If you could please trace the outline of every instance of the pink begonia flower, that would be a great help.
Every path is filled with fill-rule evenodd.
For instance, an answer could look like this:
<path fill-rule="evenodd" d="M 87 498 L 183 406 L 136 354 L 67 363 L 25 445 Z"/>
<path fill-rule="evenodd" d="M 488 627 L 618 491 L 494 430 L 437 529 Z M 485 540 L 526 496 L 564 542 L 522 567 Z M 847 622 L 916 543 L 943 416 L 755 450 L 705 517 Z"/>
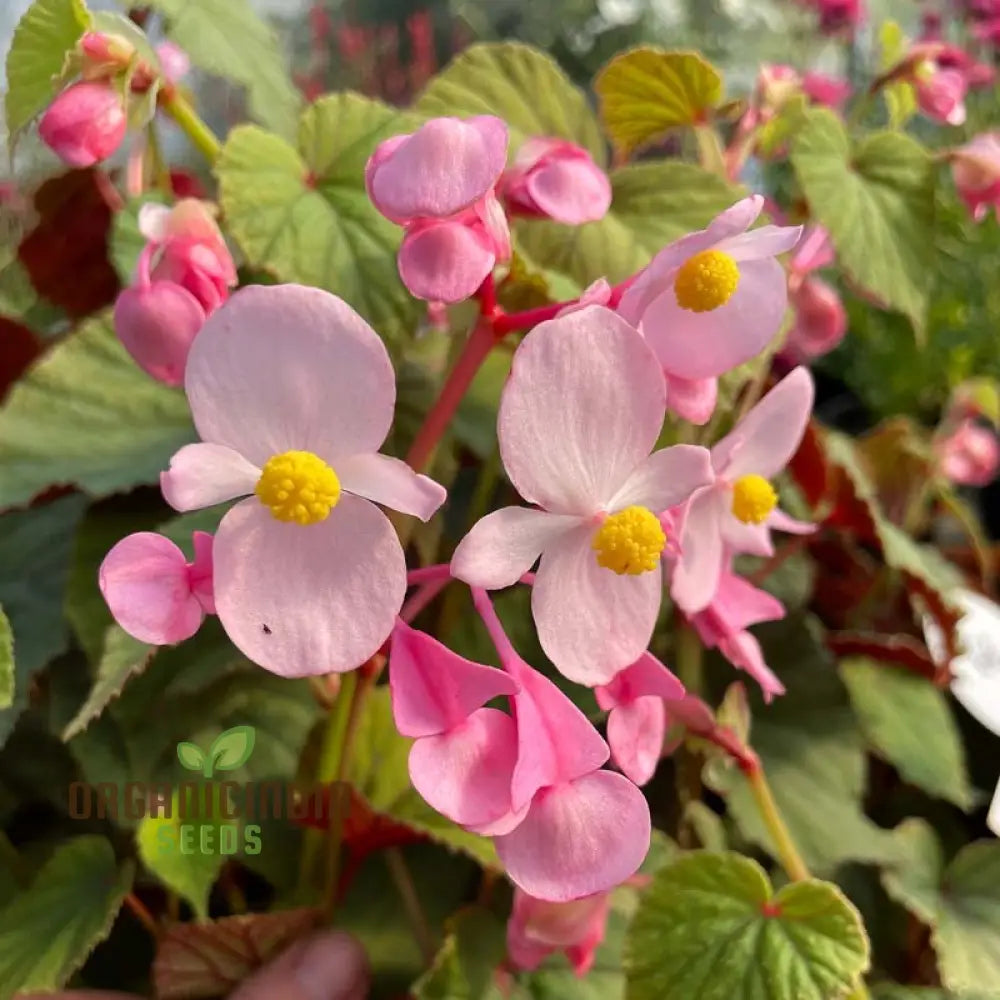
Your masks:
<path fill-rule="evenodd" d="M 636 331 L 608 309 L 594 305 L 537 325 L 519 345 L 501 401 L 497 425 L 500 453 L 509 478 L 521 496 L 535 508 L 506 507 L 480 520 L 457 547 L 451 566 L 453 575 L 474 586 L 496 589 L 512 585 L 542 557 L 532 592 L 532 610 L 542 648 L 565 676 L 584 684 L 604 684 L 646 650 L 659 608 L 662 590 L 659 559 L 665 540 L 655 513 L 682 501 L 711 479 L 707 450 L 693 446 L 677 446 L 652 453 L 664 419 L 664 379 L 648 345 Z"/>
<path fill-rule="evenodd" d="M 659 252 L 624 294 L 617 312 L 631 324 L 640 328 L 667 373 L 674 377 L 695 381 L 720 375 L 758 355 L 780 329 L 787 305 L 786 274 L 774 256 L 792 249 L 800 238 L 802 228 L 768 225 L 748 231 L 763 209 L 764 199 L 756 194 L 737 203 L 718 216 L 706 229 L 683 237 Z"/>
<path fill-rule="evenodd" d="M 850 82 L 844 78 L 822 73 L 809 71 L 803 74 L 802 81 L 802 90 L 811 101 L 817 104 L 840 110 L 851 95 L 852 89 Z"/>
<path fill-rule="evenodd" d="M 979 487 L 985 486 L 995 478 L 1000 467 L 1000 443 L 994 431 L 971 420 L 964 420 L 950 433 L 936 443 L 939 472 L 953 483 Z"/>
<path fill-rule="evenodd" d="M 667 717 L 666 701 L 675 701 L 685 696 L 683 684 L 658 660 L 648 651 L 629 667 L 619 673 L 606 685 L 595 688 L 595 695 L 600 709 L 608 711 L 607 736 L 613 761 L 632 782 L 641 787 L 651 779 L 662 754 Z"/>
<path fill-rule="evenodd" d="M 958 69 L 945 69 L 937 67 L 930 63 L 925 63 L 925 68 L 918 70 L 914 82 L 918 106 L 925 115 L 933 120 L 955 126 L 963 124 L 966 118 L 965 95 L 968 88 L 965 76 Z"/>
<path fill-rule="evenodd" d="M 500 195 L 512 213 L 537 218 L 547 218 L 569 225 L 577 225 L 602 219 L 610 207 L 612 196 L 611 184 L 606 174 L 594 161 L 587 151 L 574 143 L 554 138 L 534 138 L 526 141 L 519 150 L 512 165 L 502 176 L 499 187 Z"/>
<path fill-rule="evenodd" d="M 954 150 L 950 156 L 954 183 L 959 195 L 977 222 L 982 221 L 991 207 L 1000 220 L 1000 133 L 991 132 L 978 135 L 969 142 Z"/>
<path fill-rule="evenodd" d="M 117 623 L 129 634 L 140 641 L 160 645 L 176 644 L 193 636 L 200 626 L 206 613 L 214 615 L 212 535 L 197 530 L 193 535 L 194 560 L 190 563 L 176 544 L 163 536 L 152 532 L 134 533 L 122 539 L 106 554 L 99 571 L 99 587 Z"/>
<path fill-rule="evenodd" d="M 96 81 L 83 81 L 72 85 L 59 94 L 45 112 L 39 124 L 39 136 L 68 165 L 78 168 L 86 168 L 108 158 L 118 149 L 127 132 L 127 116 L 121 95 L 110 82 Z"/>
<path fill-rule="evenodd" d="M 684 507 L 679 556 L 674 572 L 671 593 L 676 603 L 688 616 L 708 606 L 716 592 L 722 572 L 725 546 L 732 552 L 771 553 L 770 528 L 800 532 L 813 530 L 812 526 L 795 521 L 776 507 L 777 496 L 768 480 L 782 470 L 795 453 L 806 427 L 814 398 L 813 381 L 807 369 L 799 367 L 774 387 L 711 451 L 714 481 L 694 494 Z"/>
<path fill-rule="evenodd" d="M 826 282 L 810 273 L 832 263 L 834 259 L 833 245 L 826 230 L 822 226 L 814 225 L 808 228 L 792 256 L 789 275 L 789 295 L 795 318 L 781 351 L 781 357 L 795 365 L 809 362 L 831 351 L 840 343 L 847 331 L 847 314 L 838 292 Z"/>
<path fill-rule="evenodd" d="M 369 325 L 342 300 L 322 290 L 295 285 L 245 287 L 209 317 L 190 351 L 184 386 L 201 442 L 181 447 L 160 479 L 164 497 L 178 511 L 192 510 L 246 496 L 223 517 L 214 541 L 214 588 L 218 617 L 233 642 L 248 658 L 279 675 L 298 676 L 353 670 L 377 651 L 392 630 L 406 590 L 405 558 L 396 533 L 375 502 L 427 520 L 445 500 L 445 489 L 397 460 L 377 453 L 392 424 L 396 381 L 385 346 Z"/>
<path fill-rule="evenodd" d="M 157 45 L 155 51 L 160 63 L 163 74 L 166 80 L 172 83 L 176 83 L 189 73 L 191 66 L 190 59 L 185 50 L 173 42 L 168 40 Z"/>
<path fill-rule="evenodd" d="M 604 938 L 610 906 L 610 893 L 606 891 L 565 903 L 553 903 L 535 898 L 519 889 L 515 889 L 512 911 L 507 926 L 507 950 L 510 961 L 518 969 L 529 971 L 536 969 L 549 955 L 561 951 L 565 953 L 577 976 L 585 975 L 593 964 L 595 953 Z"/>
<path fill-rule="evenodd" d="M 805 6 L 811 7 L 818 13 L 820 30 L 828 34 L 835 34 L 845 31 L 852 31 L 858 26 L 865 16 L 865 11 L 863 0 L 802 0 Z"/>
<path fill-rule="evenodd" d="M 365 167 L 366 188 L 374 205 L 384 216 L 406 229 L 398 257 L 399 274 L 412 295 L 429 301 L 458 302 L 473 294 L 498 263 L 510 257 L 510 237 L 506 217 L 493 192 L 506 163 L 508 132 L 506 124 L 494 116 L 478 116 L 463 120 L 449 117 L 432 119 L 412 134 L 396 136 L 379 144 Z"/>

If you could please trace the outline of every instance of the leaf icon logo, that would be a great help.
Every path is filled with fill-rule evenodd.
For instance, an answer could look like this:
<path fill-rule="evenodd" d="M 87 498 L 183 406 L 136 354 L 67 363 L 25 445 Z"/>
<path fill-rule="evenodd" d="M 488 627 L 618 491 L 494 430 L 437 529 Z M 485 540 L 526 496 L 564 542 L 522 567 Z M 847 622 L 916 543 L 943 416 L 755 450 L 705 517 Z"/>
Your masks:
<path fill-rule="evenodd" d="M 201 772 L 205 778 L 211 778 L 216 770 L 234 770 L 242 766 L 252 754 L 255 743 L 255 728 L 248 725 L 241 725 L 226 730 L 219 734 L 213 742 L 207 754 L 193 742 L 181 741 L 177 747 L 177 756 L 182 766 L 189 770 Z"/>

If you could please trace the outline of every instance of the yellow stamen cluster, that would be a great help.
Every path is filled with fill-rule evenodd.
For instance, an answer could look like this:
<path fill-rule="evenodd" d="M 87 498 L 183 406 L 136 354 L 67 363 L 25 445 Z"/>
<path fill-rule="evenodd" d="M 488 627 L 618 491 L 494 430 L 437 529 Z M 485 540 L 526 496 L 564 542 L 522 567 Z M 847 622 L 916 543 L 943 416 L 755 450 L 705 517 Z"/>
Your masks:
<path fill-rule="evenodd" d="M 778 499 L 777 494 L 768 481 L 760 475 L 752 474 L 741 477 L 733 484 L 732 512 L 737 519 L 746 524 L 762 524 L 776 506 Z"/>
<path fill-rule="evenodd" d="M 740 274 L 736 261 L 727 253 L 716 250 L 706 250 L 691 257 L 682 264 L 676 275 L 674 288 L 677 301 L 682 308 L 695 312 L 705 312 L 714 310 L 728 302 L 738 286 Z"/>
<path fill-rule="evenodd" d="M 599 565 L 621 575 L 638 575 L 658 568 L 660 556 L 666 544 L 666 537 L 658 518 L 647 507 L 631 506 L 607 517 L 596 532 L 591 543 Z"/>
<path fill-rule="evenodd" d="M 277 520 L 305 525 L 314 524 L 325 520 L 340 498 L 340 482 L 334 470 L 315 454 L 307 451 L 288 451 L 271 457 L 264 466 L 254 492 Z"/>

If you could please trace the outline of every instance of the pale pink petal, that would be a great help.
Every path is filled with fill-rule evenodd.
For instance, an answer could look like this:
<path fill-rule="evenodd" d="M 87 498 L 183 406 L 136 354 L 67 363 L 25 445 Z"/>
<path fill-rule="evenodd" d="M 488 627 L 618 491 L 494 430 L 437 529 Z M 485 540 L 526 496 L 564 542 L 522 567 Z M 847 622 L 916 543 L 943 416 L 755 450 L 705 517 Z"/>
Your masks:
<path fill-rule="evenodd" d="M 416 473 L 404 462 L 396 458 L 375 453 L 353 455 L 338 462 L 335 470 L 343 489 L 389 508 L 418 517 L 422 521 L 428 521 L 446 500 L 447 492 L 442 486 L 426 476 Z"/>
<path fill-rule="evenodd" d="M 518 810 L 511 810 L 493 822 L 476 825 L 467 824 L 467 828 L 471 831 L 485 837 L 496 837 L 509 833 L 519 825 L 527 814 L 530 807 L 530 802 L 525 804 Z"/>
<path fill-rule="evenodd" d="M 726 510 L 719 522 L 724 545 L 732 552 L 767 557 L 773 555 L 774 550 L 769 528 L 767 522 L 756 524 L 742 522 L 731 513 L 731 494 L 727 493 L 725 499 Z"/>
<path fill-rule="evenodd" d="M 817 524 L 810 522 L 802 521 L 792 517 L 778 507 L 768 517 L 766 523 L 769 528 L 791 534 L 801 535 L 814 534 L 817 530 Z"/>
<path fill-rule="evenodd" d="M 720 375 L 757 356 L 780 329 L 787 306 L 786 274 L 780 264 L 772 258 L 741 262 L 739 284 L 727 303 L 713 310 L 699 313 L 684 309 L 679 305 L 672 285 L 652 302 L 642 317 L 643 331 L 664 368 L 673 375 L 692 380 Z"/>
<path fill-rule="evenodd" d="M 578 683 L 592 685 L 607 683 L 617 672 L 634 662 L 647 649 L 660 606 L 663 575 L 657 570 L 637 575 L 621 575 L 598 565 L 591 543 L 594 528 L 586 527 L 569 532 L 548 546 L 542 556 L 532 593 L 532 610 L 541 647 L 564 676 Z"/>
<path fill-rule="evenodd" d="M 765 701 L 770 702 L 774 696 L 784 694 L 785 689 L 782 683 L 765 662 L 759 642 L 750 632 L 742 631 L 720 641 L 719 650 L 736 666 L 744 670 L 757 681 L 761 688 Z"/>
<path fill-rule="evenodd" d="M 490 241 L 480 227 L 473 227 L 457 221 L 445 221 L 417 227 L 407 232 L 398 252 L 398 269 L 402 281 L 414 296 L 428 301 L 459 302 L 471 297 L 494 268 L 497 258 Z"/>
<path fill-rule="evenodd" d="M 498 820 L 510 811 L 511 779 L 517 755 L 516 727 L 511 717 L 496 709 L 481 708 L 457 726 L 444 733 L 420 738 L 412 746 L 409 757 L 409 775 L 414 788 L 433 808 L 452 821 L 465 826 L 482 826 Z"/>
<path fill-rule="evenodd" d="M 577 300 L 572 301 L 557 313 L 557 318 L 579 310 L 589 305 L 605 305 L 610 301 L 612 288 L 606 279 L 602 277 L 593 282 L 582 292 Z"/>
<path fill-rule="evenodd" d="M 538 210 L 555 221 L 570 225 L 577 225 L 602 219 L 610 207 L 612 195 L 611 184 L 606 174 L 590 159 L 575 158 L 556 160 L 532 172 L 527 179 L 526 187 Z"/>
<path fill-rule="evenodd" d="M 719 582 L 723 564 L 723 551 L 721 522 L 725 514 L 725 496 L 715 489 L 708 489 L 694 497 L 687 506 L 681 528 L 681 555 L 675 567 L 671 583 L 671 596 L 684 612 L 689 614 L 699 611 L 711 602 Z"/>
<path fill-rule="evenodd" d="M 140 641 L 160 645 L 173 644 L 191 637 L 198 629 L 204 616 L 201 604 L 191 591 L 185 557 L 179 547 L 163 536 L 150 532 L 140 532 L 123 538 L 107 554 L 100 567 L 99 584 L 103 596 L 116 621 L 129 634 Z"/>
<path fill-rule="evenodd" d="M 312 451 L 335 468 L 338 458 L 378 451 L 391 425 L 395 400 L 395 375 L 384 344 L 367 323 L 341 299 L 322 290 L 298 285 L 252 286 L 241 289 L 208 318 L 188 356 L 185 387 L 196 425 L 202 440 L 231 447 L 260 467 L 272 456 L 290 450 Z"/>
<path fill-rule="evenodd" d="M 377 652 L 393 628 L 406 590 L 406 565 L 399 541 L 387 517 L 370 502 L 344 493 L 325 521 L 305 526 L 276 520 L 269 510 L 252 497 L 229 511 L 218 528 L 213 549 L 215 597 L 218 615 L 231 640 L 250 660 L 282 676 L 301 676 L 353 670 Z"/>
<path fill-rule="evenodd" d="M 742 577 L 734 573 L 725 573 L 720 582 L 713 604 L 717 612 L 732 631 L 741 631 L 752 625 L 768 621 L 778 620 L 784 617 L 785 609 L 781 602 L 771 594 L 756 587 Z"/>
<path fill-rule="evenodd" d="M 750 473 L 770 478 L 785 467 L 797 449 L 805 430 L 812 408 L 814 396 L 813 380 L 807 368 L 801 367 L 795 369 L 765 395 L 749 412 L 730 433 L 712 448 L 712 460 L 716 471 L 730 482 Z"/>
<path fill-rule="evenodd" d="M 711 417 L 715 409 L 718 391 L 718 381 L 714 377 L 695 380 L 682 379 L 665 372 L 667 383 L 667 407 L 669 411 L 698 426 L 704 425 Z"/>
<path fill-rule="evenodd" d="M 595 689 L 595 693 L 599 706 L 605 710 L 621 705 L 629 704 L 642 697 L 652 695 L 665 700 L 676 700 L 685 696 L 685 690 L 682 684 L 670 670 L 651 653 L 646 652 L 636 662 L 617 674 L 609 684 Z"/>
<path fill-rule="evenodd" d="M 582 777 L 571 783 L 542 791 L 536 797 L 526 817 L 514 831 L 495 840 L 497 852 L 514 884 L 532 895 L 544 900 L 564 902 L 612 888 L 636 872 L 648 852 L 651 829 L 648 804 L 636 786 L 621 775 L 602 770 Z"/>
<path fill-rule="evenodd" d="M 160 475 L 161 491 L 165 499 L 176 511 L 188 511 L 206 507 L 252 493 L 262 471 L 245 459 L 240 453 L 222 445 L 202 443 L 194 443 L 183 447 L 171 458 L 169 468 Z"/>
<path fill-rule="evenodd" d="M 608 740 L 614 762 L 628 779 L 640 787 L 652 778 L 662 753 L 666 726 L 666 712 L 663 699 L 653 696 L 644 696 L 630 703 L 612 709 L 608 718 Z"/>
<path fill-rule="evenodd" d="M 508 959 L 519 969 L 525 971 L 533 971 L 550 955 L 557 951 L 555 947 L 539 944 L 527 936 L 522 929 L 508 924 L 506 942 Z"/>
<path fill-rule="evenodd" d="M 527 334 L 515 354 L 511 373 L 502 397 L 498 421 L 500 451 L 509 477 L 523 498 L 553 512 L 589 515 L 603 507 L 652 449 L 662 426 L 665 409 L 665 383 L 648 345 L 636 331 L 608 309 L 595 305 L 540 324 Z"/>
<path fill-rule="evenodd" d="M 215 608 L 213 582 L 213 563 L 212 550 L 214 538 L 210 533 L 196 530 L 193 534 L 194 561 L 188 565 L 188 577 L 191 590 L 207 614 L 215 614 Z"/>
<path fill-rule="evenodd" d="M 712 483 L 714 479 L 710 453 L 704 447 L 692 445 L 676 445 L 653 453 L 634 470 L 608 505 L 610 511 L 614 511 L 633 505 L 645 507 L 657 514 L 669 508 L 683 503 L 697 490 Z"/>
<path fill-rule="evenodd" d="M 507 125 L 494 116 L 479 116 L 464 120 L 447 117 L 433 119 L 402 141 L 395 139 L 388 155 L 384 155 L 370 172 L 369 193 L 377 209 L 392 220 L 401 222 L 418 217 L 444 218 L 456 214 L 479 200 L 494 186 L 505 166 L 508 138 Z"/>
<path fill-rule="evenodd" d="M 579 525 L 580 519 L 574 516 L 553 514 L 538 509 L 507 507 L 488 514 L 477 522 L 456 548 L 451 561 L 451 574 L 471 586 L 497 589 L 513 585 L 533 566 L 545 547 L 561 535 Z"/>
<path fill-rule="evenodd" d="M 465 659 L 428 634 L 413 629 L 402 621 L 398 621 L 393 632 L 389 664 L 389 672 L 393 714 L 397 729 L 406 737 L 424 737 L 441 733 L 458 725 L 493 698 L 517 693 L 518 685 L 503 671 Z"/>
<path fill-rule="evenodd" d="M 171 211 L 168 206 L 152 202 L 147 202 L 141 206 L 138 214 L 137 223 L 140 234 L 147 240 L 157 243 L 161 242 L 166 238 Z"/>
<path fill-rule="evenodd" d="M 718 244 L 717 249 L 730 255 L 738 262 L 753 261 L 775 256 L 789 251 L 796 247 L 801 239 L 803 231 L 803 226 L 787 226 L 765 225 L 758 228 L 727 239 Z"/>

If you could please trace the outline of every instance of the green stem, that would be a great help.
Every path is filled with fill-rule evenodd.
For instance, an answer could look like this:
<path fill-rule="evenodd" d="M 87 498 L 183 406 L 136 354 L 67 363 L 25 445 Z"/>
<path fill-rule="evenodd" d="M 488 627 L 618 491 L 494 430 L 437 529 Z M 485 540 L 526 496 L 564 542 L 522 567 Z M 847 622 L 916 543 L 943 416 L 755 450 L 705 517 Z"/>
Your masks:
<path fill-rule="evenodd" d="M 384 858 L 409 920 L 415 940 L 421 952 L 426 966 L 431 966 L 436 954 L 436 946 L 434 937 L 421 904 L 417 890 L 402 853 L 398 847 L 389 847 L 384 853 Z"/>
<path fill-rule="evenodd" d="M 779 860 L 790 879 L 794 881 L 801 881 L 809 878 L 810 874 L 793 840 L 775 801 L 762 766 L 758 763 L 751 769 L 744 769 L 757 808 L 775 846 Z"/>
<path fill-rule="evenodd" d="M 175 88 L 166 88 L 161 96 L 160 105 L 164 112 L 171 117 L 210 164 L 214 164 L 222 149 L 220 141 L 197 113 L 189 101 Z"/>
<path fill-rule="evenodd" d="M 689 804 L 700 800 L 702 796 L 702 761 L 700 755 L 686 747 L 682 747 L 677 759 L 677 796 L 681 819 L 677 830 L 678 842 L 682 848 L 693 848 L 694 844 L 694 831 L 686 818 Z M 703 647 L 697 634 L 678 614 L 676 620 L 676 641 L 675 662 L 678 676 L 689 695 L 699 696 L 703 683 L 702 670 Z"/>

